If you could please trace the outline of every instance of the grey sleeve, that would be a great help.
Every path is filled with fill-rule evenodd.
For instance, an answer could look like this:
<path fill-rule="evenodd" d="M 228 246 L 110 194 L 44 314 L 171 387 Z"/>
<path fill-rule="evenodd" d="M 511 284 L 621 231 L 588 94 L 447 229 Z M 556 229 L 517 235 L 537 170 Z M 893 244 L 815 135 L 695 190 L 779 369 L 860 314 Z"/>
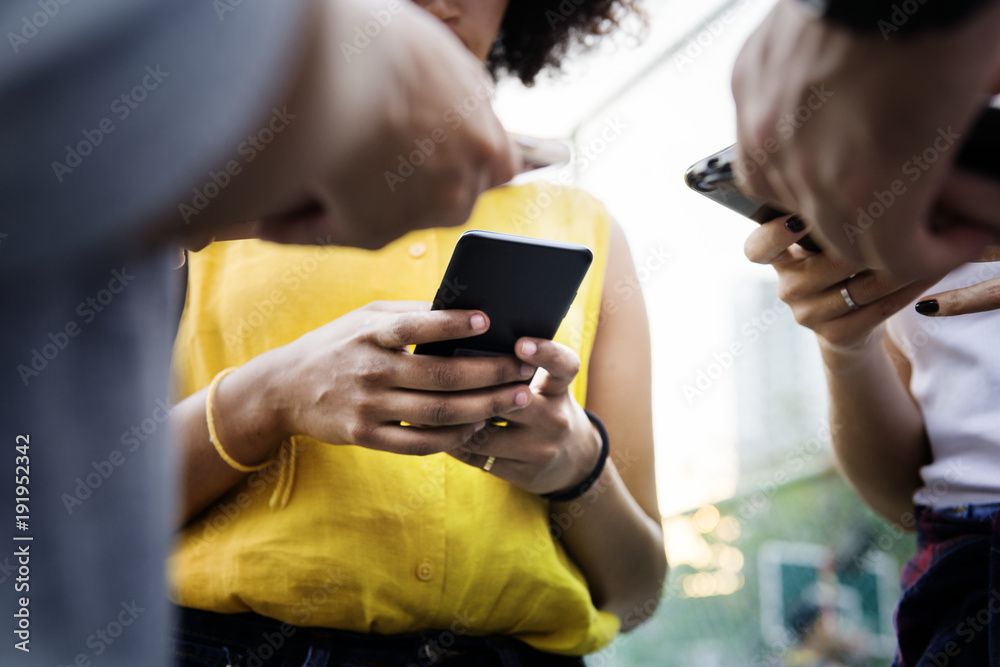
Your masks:
<path fill-rule="evenodd" d="M 92 665 L 102 667 L 165 667 L 169 609 L 165 595 L 164 572 L 176 502 L 174 446 L 169 437 L 167 370 L 177 311 L 175 277 L 167 251 L 151 256 L 124 255 L 110 247 L 179 201 L 185 186 L 209 171 L 218 158 L 233 151 L 273 103 L 297 46 L 295 37 L 304 15 L 304 0 L 5 0 L 0 6 L 0 293 L 0 496 L 6 498 L 7 523 L 0 533 L 0 666 Z M 14 521 L 21 483 L 28 483 L 23 524 Z M 30 473 L 19 472 L 17 455 L 30 459 Z M 24 456 L 16 450 L 22 438 L 31 438 Z"/>
<path fill-rule="evenodd" d="M 283 76 L 297 52 L 296 35 L 304 20 L 305 0 L 20 0 L 0 3 L 0 217 L 0 272 L 23 269 L 39 258 L 64 258 L 89 252 L 148 225 L 153 217 L 179 206 L 191 184 L 209 180 L 208 172 L 220 157 L 232 153 L 264 117 L 280 92 Z"/>
<path fill-rule="evenodd" d="M 82 263 L 28 273 L 3 281 L 0 293 L 0 397 L 0 493 L 5 520 L 0 523 L 0 663 L 5 667 L 48 667 L 75 665 L 97 667 L 167 667 L 169 612 L 164 575 L 176 509 L 176 447 L 169 434 L 168 414 L 170 399 L 167 378 L 171 343 L 175 333 L 181 271 L 170 271 L 171 252 L 144 257 L 92 256 Z"/>

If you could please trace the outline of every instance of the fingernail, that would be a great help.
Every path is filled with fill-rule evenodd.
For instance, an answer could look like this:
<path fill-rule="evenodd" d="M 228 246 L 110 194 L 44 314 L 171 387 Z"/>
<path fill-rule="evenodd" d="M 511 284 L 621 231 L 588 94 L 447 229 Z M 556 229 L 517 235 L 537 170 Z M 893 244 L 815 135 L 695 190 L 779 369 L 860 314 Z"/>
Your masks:
<path fill-rule="evenodd" d="M 520 374 L 522 378 L 527 378 L 532 376 L 535 371 L 535 367 L 529 364 L 522 364 L 520 370 Z"/>
<path fill-rule="evenodd" d="M 529 340 L 524 342 L 522 346 L 522 353 L 527 356 L 534 355 L 537 351 L 537 346 L 535 342 Z"/>
<path fill-rule="evenodd" d="M 786 221 L 785 225 L 788 230 L 792 233 L 798 233 L 804 230 L 806 226 L 803 220 L 798 216 L 792 216 Z"/>
<path fill-rule="evenodd" d="M 473 330 L 481 330 L 485 329 L 487 325 L 485 317 L 481 314 L 477 314 L 473 315 L 470 320 Z"/>
<path fill-rule="evenodd" d="M 940 308 L 939 304 L 937 300 L 932 299 L 919 302 L 916 304 L 915 308 L 918 313 L 924 315 L 931 315 L 939 312 Z"/>
<path fill-rule="evenodd" d="M 474 431 L 478 432 L 479 431 L 486 427 L 486 421 L 479 421 L 481 422 L 477 422 L 474 426 Z"/>
<path fill-rule="evenodd" d="M 519 392 L 515 398 L 515 405 L 520 406 L 525 405 L 528 401 L 528 396 L 527 392 Z"/>

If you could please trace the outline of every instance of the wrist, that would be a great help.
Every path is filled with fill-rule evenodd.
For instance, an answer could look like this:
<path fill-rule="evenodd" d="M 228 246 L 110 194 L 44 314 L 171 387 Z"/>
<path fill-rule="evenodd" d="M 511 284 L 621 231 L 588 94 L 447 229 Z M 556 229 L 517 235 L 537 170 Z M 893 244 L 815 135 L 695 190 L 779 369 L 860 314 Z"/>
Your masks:
<path fill-rule="evenodd" d="M 600 419 L 590 411 L 583 410 L 591 424 L 591 434 L 597 439 L 591 442 L 597 449 L 597 458 L 587 457 L 591 462 L 590 467 L 586 467 L 585 477 L 581 477 L 576 483 L 560 490 L 540 495 L 553 502 L 568 502 L 579 498 L 591 489 L 604 472 L 610 451 L 610 445 L 607 431 Z"/>
<path fill-rule="evenodd" d="M 277 403 L 271 378 L 273 374 L 268 372 L 254 359 L 235 370 L 217 386 L 213 399 L 213 416 L 219 437 L 230 456 L 243 465 L 256 466 L 269 460 L 283 441 L 288 437 L 281 414 L 275 407 Z"/>
<path fill-rule="evenodd" d="M 570 477 L 570 482 L 560 489 L 551 493 L 553 495 L 561 495 L 572 491 L 585 481 L 598 464 L 601 457 L 602 441 L 600 433 L 596 427 L 587 417 L 583 417 L 583 434 L 579 439 L 583 444 L 580 448 L 580 455 L 575 463 L 573 473 Z"/>
<path fill-rule="evenodd" d="M 837 373 L 852 372 L 869 365 L 874 355 L 884 352 L 882 341 L 884 335 L 882 327 L 874 332 L 863 342 L 856 345 L 835 345 L 820 337 L 818 338 L 823 362 L 828 371 Z"/>

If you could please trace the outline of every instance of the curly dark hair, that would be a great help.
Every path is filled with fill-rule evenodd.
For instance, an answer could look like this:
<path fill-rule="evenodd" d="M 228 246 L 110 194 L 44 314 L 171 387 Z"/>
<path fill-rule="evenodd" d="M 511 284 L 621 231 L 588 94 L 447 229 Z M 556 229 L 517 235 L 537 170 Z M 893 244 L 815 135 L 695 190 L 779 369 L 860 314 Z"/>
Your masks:
<path fill-rule="evenodd" d="M 531 86 L 540 72 L 545 68 L 558 69 L 570 49 L 577 47 L 588 48 L 596 44 L 600 38 L 615 31 L 630 14 L 640 18 L 640 25 L 644 25 L 645 17 L 639 6 L 640 0 L 511 0 L 486 64 L 493 75 L 509 74 L 517 77 L 526 85 Z"/>

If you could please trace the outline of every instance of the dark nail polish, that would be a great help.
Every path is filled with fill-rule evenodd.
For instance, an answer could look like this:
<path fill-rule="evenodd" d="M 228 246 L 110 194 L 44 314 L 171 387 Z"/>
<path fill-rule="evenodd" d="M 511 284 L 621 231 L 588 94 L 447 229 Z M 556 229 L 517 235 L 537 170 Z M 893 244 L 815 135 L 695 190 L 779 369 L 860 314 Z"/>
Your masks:
<path fill-rule="evenodd" d="M 793 233 L 798 233 L 804 230 L 806 226 L 804 222 L 800 217 L 796 216 L 792 216 L 786 221 L 785 225 L 788 230 Z"/>
<path fill-rule="evenodd" d="M 919 302 L 915 306 L 917 313 L 924 315 L 930 315 L 939 312 L 940 307 L 938 301 L 933 299 Z"/>

